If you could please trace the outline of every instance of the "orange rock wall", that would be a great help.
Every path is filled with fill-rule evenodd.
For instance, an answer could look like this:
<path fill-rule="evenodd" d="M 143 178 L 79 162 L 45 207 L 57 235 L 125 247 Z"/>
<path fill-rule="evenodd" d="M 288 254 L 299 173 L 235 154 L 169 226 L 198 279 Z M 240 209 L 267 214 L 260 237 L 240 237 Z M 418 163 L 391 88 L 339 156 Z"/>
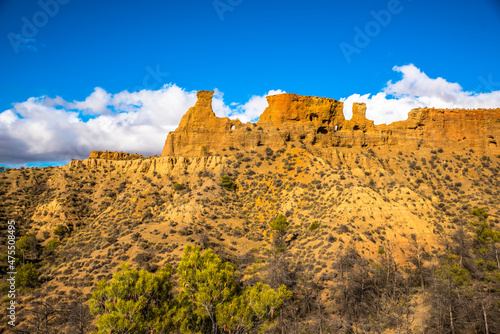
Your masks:
<path fill-rule="evenodd" d="M 415 109 L 410 112 L 407 120 L 385 125 L 376 125 L 365 117 L 367 105 L 360 103 L 354 103 L 352 120 L 345 120 L 343 113 L 343 103 L 330 98 L 309 97 L 292 94 L 282 94 L 267 97 L 269 105 L 260 117 L 257 123 L 243 123 L 238 120 L 217 117 L 211 107 L 213 92 L 199 91 L 197 102 L 183 117 L 177 129 L 169 133 L 161 156 L 176 156 L 191 157 L 205 155 L 219 154 L 230 147 L 236 147 L 244 149 L 255 149 L 262 146 L 274 149 L 284 148 L 291 142 L 313 146 L 317 148 L 340 147 L 372 147 L 388 145 L 406 147 L 410 149 L 448 147 L 477 149 L 484 153 L 500 153 L 498 145 L 500 138 L 500 109 L 441 109 L 425 108 Z"/>

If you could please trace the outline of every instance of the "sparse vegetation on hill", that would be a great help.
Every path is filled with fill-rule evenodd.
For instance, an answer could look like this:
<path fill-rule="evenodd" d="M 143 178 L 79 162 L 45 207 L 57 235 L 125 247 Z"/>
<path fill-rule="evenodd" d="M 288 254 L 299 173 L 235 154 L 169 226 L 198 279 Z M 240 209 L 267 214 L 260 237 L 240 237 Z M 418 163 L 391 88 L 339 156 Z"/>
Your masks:
<path fill-rule="evenodd" d="M 131 160 L 88 159 L 53 168 L 29 168 L 6 170 L 0 174 L 1 224 L 14 219 L 19 227 L 16 236 L 18 243 L 17 266 L 25 283 L 18 285 L 20 333 L 32 333 L 36 326 L 47 326 L 50 332 L 88 333 L 99 328 L 99 319 L 119 319 L 114 306 L 92 315 L 88 302 L 98 290 L 105 296 L 124 273 L 151 280 L 171 266 L 167 285 L 171 284 L 168 310 L 177 310 L 181 302 L 186 318 L 156 318 L 173 333 L 189 333 L 192 329 L 211 334 L 214 324 L 218 333 L 233 332 L 304 333 L 403 332 L 460 333 L 500 331 L 499 282 L 500 156 L 468 150 L 417 150 L 382 148 L 335 148 L 326 156 L 306 144 L 268 153 L 265 148 L 226 150 L 227 157 L 211 154 L 200 159 L 146 158 Z M 214 267 L 230 272 L 226 278 L 232 277 L 229 301 L 208 312 L 203 304 L 210 296 L 199 296 L 185 286 L 193 265 L 202 273 L 201 264 L 193 264 L 207 253 L 212 260 L 218 258 Z M 270 318 L 269 310 L 241 308 L 257 296 L 277 293 L 283 284 L 291 294 Z M 153 321 L 142 319 L 144 332 L 160 332 Z M 190 245 L 189 262 L 183 261 L 185 245 Z M 210 283 L 198 281 L 199 289 L 213 289 Z M 241 317 L 225 317 L 241 309 L 245 310 Z M 120 270 L 121 263 L 129 263 L 129 269 Z M 2 273 L 6 272 L 6 261 L 2 261 Z M 1 226 L 2 236 L 5 240 L 5 226 Z M 4 241 L 0 253 L 6 254 Z M 156 313 L 145 308 L 144 314 Z"/>
<path fill-rule="evenodd" d="M 236 189 L 236 185 L 229 175 L 222 175 L 221 178 L 220 185 L 224 188 L 228 190 L 234 190 Z"/>

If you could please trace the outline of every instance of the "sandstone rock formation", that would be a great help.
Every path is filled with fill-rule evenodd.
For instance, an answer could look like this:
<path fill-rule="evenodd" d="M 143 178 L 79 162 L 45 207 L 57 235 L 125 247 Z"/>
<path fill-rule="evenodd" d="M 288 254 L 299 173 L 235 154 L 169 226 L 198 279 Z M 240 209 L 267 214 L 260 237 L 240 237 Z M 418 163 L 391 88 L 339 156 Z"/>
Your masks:
<path fill-rule="evenodd" d="M 445 109 L 423 108 L 415 109 L 410 112 L 407 120 L 385 125 L 374 125 L 373 121 L 366 119 L 366 105 L 362 103 L 354 103 L 352 120 L 345 120 L 343 113 L 343 103 L 334 99 L 302 96 L 291 94 L 283 94 L 267 97 L 269 105 L 257 122 L 244 124 L 240 121 L 216 117 L 211 106 L 213 92 L 199 91 L 197 102 L 183 117 L 177 129 L 168 136 L 161 156 L 188 157 L 216 154 L 220 154 L 225 149 L 232 147 L 247 149 L 255 149 L 259 147 L 269 147 L 273 149 L 285 148 L 291 143 L 311 146 L 320 149 L 332 147 L 357 147 L 402 146 L 412 149 L 439 147 L 443 146 L 475 148 L 485 153 L 499 153 L 498 142 L 500 138 L 500 109 Z"/>
<path fill-rule="evenodd" d="M 198 94 L 198 100 L 194 107 L 190 108 L 186 114 L 182 118 L 178 128 L 168 136 L 165 145 L 163 149 L 162 156 L 172 155 L 189 157 L 207 155 L 221 152 L 222 149 L 226 149 L 233 146 L 247 147 L 251 148 L 278 141 L 273 147 L 281 146 L 285 145 L 276 130 L 272 131 L 257 130 L 255 125 L 248 123 L 246 125 L 238 120 L 231 120 L 228 118 L 220 118 L 216 116 L 211 107 L 213 92 L 201 91 Z"/>
<path fill-rule="evenodd" d="M 89 159 L 97 159 L 118 160 L 132 160 L 139 159 L 143 158 L 143 156 L 138 154 L 133 154 L 121 152 L 105 151 L 92 151 L 89 156 Z"/>

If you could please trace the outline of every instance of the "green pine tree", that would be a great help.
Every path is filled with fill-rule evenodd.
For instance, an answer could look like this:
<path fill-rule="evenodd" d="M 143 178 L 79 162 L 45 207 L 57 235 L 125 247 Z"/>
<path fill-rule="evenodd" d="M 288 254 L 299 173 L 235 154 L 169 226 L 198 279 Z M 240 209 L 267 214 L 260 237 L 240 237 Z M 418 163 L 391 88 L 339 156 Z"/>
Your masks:
<path fill-rule="evenodd" d="M 185 333 L 196 333 L 207 327 L 207 322 L 210 322 L 211 333 L 215 334 L 218 333 L 218 322 L 217 315 L 225 303 L 229 303 L 237 291 L 237 285 L 234 279 L 234 267 L 226 262 L 222 262 L 220 258 L 210 249 L 200 252 L 200 248 L 188 245 L 185 248 L 183 257 L 178 266 L 178 272 L 180 276 L 180 282 L 182 289 L 179 295 L 179 301 L 182 303 L 180 316 L 181 322 L 181 330 Z"/>
<path fill-rule="evenodd" d="M 100 316 L 97 318 L 98 334 L 117 333 L 170 333 L 174 327 L 174 317 L 176 309 L 172 295 L 172 285 L 171 278 L 173 271 L 172 267 L 168 265 L 154 274 L 143 270 L 139 271 L 130 269 L 129 265 L 123 264 L 119 272 L 115 273 L 111 282 L 104 280 L 100 281 L 89 303 L 92 313 Z"/>
<path fill-rule="evenodd" d="M 224 329 L 232 333 L 247 333 L 256 328 L 264 329 L 269 326 L 279 313 L 280 308 L 287 299 L 291 298 L 292 294 L 283 284 L 277 291 L 265 284 L 259 282 L 255 286 L 247 287 L 241 294 L 237 296 L 229 303 L 224 304 L 219 310 L 218 318 L 221 325 Z"/>
<path fill-rule="evenodd" d="M 210 249 L 201 252 L 199 247 L 187 246 L 185 248 L 183 257 L 178 267 L 178 273 L 180 277 L 181 291 L 178 298 L 180 307 L 177 317 L 181 323 L 181 332 L 186 333 L 210 333 L 215 334 L 225 331 L 233 333 L 246 333 L 255 328 L 268 325 L 276 315 L 285 300 L 291 298 L 291 292 L 287 290 L 285 286 L 281 286 L 277 291 L 262 283 L 242 290 L 234 279 L 235 271 L 232 265 L 223 261 Z"/>

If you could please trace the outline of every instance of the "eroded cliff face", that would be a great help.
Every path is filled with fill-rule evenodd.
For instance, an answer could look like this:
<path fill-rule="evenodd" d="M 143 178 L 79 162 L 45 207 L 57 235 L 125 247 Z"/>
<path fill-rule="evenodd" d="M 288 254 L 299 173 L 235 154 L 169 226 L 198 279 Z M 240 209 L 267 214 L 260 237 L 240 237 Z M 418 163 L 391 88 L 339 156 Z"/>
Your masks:
<path fill-rule="evenodd" d="M 216 116 L 212 109 L 211 103 L 212 103 L 213 92 L 205 91 L 201 91 L 197 93 L 198 98 L 197 102 L 182 118 L 178 128 L 173 132 L 169 133 L 162 152 L 162 156 L 172 155 L 173 156 L 184 156 L 189 157 L 207 155 L 211 153 L 219 152 L 224 148 L 231 146 L 255 146 L 260 145 L 261 137 L 257 132 L 247 131 L 245 125 L 238 120 L 231 120 L 228 118 L 220 118 Z"/>
<path fill-rule="evenodd" d="M 133 154 L 121 152 L 107 151 L 91 151 L 89 157 L 89 159 L 96 159 L 117 160 L 132 160 L 139 159 L 143 158 L 143 156 L 138 154 Z"/>
<path fill-rule="evenodd" d="M 189 157 L 218 154 L 232 147 L 246 149 L 256 149 L 260 147 L 269 147 L 273 149 L 285 148 L 292 144 L 308 145 L 318 149 L 325 149 L 333 147 L 359 147 L 398 146 L 412 149 L 442 147 L 473 148 L 485 153 L 499 153 L 498 142 L 500 138 L 500 109 L 441 109 L 425 108 L 415 109 L 410 112 L 407 120 L 385 125 L 376 125 L 365 117 L 366 105 L 362 103 L 354 103 L 352 120 L 345 120 L 343 113 L 343 103 L 334 99 L 302 96 L 294 94 L 282 94 L 267 97 L 269 105 L 256 123 L 243 123 L 238 120 L 217 117 L 211 107 L 213 92 L 199 91 L 197 103 L 183 117 L 177 129 L 168 136 L 161 156 Z"/>

